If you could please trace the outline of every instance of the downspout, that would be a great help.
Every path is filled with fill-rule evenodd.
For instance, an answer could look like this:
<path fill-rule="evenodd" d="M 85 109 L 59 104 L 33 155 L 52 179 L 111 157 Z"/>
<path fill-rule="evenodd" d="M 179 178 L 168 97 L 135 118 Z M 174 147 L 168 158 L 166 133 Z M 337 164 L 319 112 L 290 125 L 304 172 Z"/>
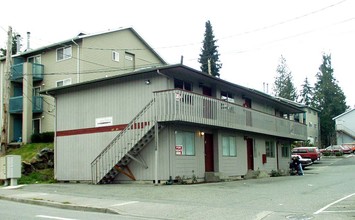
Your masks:
<path fill-rule="evenodd" d="M 77 61 L 77 83 L 81 82 L 80 81 L 80 48 L 79 44 L 77 44 L 74 40 L 73 38 L 72 41 L 77 47 L 77 59 L 76 57 Z"/>
<path fill-rule="evenodd" d="M 54 106 L 55 104 L 54 113 L 54 178 L 57 179 L 57 175 L 56 177 L 57 171 L 57 165 L 58 161 L 57 156 L 57 138 L 57 100 L 55 95 L 52 95 L 47 92 L 49 91 L 46 91 L 45 94 L 46 95 L 54 98 Z"/>

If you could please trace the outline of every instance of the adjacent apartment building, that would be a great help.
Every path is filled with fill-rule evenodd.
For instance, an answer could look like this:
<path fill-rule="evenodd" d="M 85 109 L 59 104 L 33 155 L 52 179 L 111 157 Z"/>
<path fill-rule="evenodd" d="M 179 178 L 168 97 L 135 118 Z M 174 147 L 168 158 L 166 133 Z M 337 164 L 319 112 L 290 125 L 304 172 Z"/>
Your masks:
<path fill-rule="evenodd" d="M 355 108 L 352 109 L 347 111 L 333 118 L 334 121 L 335 119 L 337 144 L 340 145 L 355 146 Z"/>
<path fill-rule="evenodd" d="M 304 140 L 307 141 L 309 145 L 310 144 L 317 147 L 321 147 L 320 144 L 321 143 L 320 136 L 320 123 L 319 110 L 313 107 L 300 103 L 295 102 L 284 98 L 278 97 L 277 98 L 281 101 L 286 102 L 294 105 L 304 110 L 303 111 L 302 113 L 292 114 L 285 114 L 284 117 L 294 120 L 306 125 L 307 127 L 307 138 Z"/>
<path fill-rule="evenodd" d="M 124 28 L 120 29 L 93 34 L 85 34 L 81 33 L 73 38 L 37 49 L 32 50 L 28 49 L 13 56 L 13 65 L 9 76 L 11 84 L 9 106 L 9 141 L 21 141 L 25 143 L 30 142 L 30 138 L 33 133 L 40 133 L 54 130 L 55 114 L 55 104 L 53 98 L 40 95 L 40 91 L 63 86 L 84 82 L 90 80 L 122 74 L 144 68 L 165 65 L 166 63 L 145 41 L 133 28 Z M 5 72 L 5 58 L 0 58 L 1 90 L 1 97 L 4 97 L 4 83 L 7 76 Z M 1 98 L 1 108 L 3 101 Z"/>
<path fill-rule="evenodd" d="M 250 170 L 264 170 L 268 172 L 279 170 L 287 170 L 289 165 L 291 143 L 296 140 L 302 141 L 307 140 L 307 126 L 303 120 L 299 121 L 285 117 L 285 115 L 304 115 L 304 109 L 264 93 L 220 79 L 181 64 L 146 69 L 55 88 L 42 91 L 42 95 L 49 95 L 55 99 L 56 112 L 55 121 L 55 176 L 60 181 L 90 181 L 95 184 L 140 181 L 156 183 L 168 182 L 180 179 L 201 180 L 230 178 L 244 176 Z"/>

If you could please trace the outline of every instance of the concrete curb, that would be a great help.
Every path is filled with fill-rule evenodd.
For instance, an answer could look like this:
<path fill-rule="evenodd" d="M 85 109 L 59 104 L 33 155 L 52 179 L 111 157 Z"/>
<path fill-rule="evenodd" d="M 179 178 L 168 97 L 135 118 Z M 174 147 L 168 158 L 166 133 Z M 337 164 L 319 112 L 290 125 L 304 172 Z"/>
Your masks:
<path fill-rule="evenodd" d="M 91 207 L 71 204 L 60 203 L 52 201 L 47 200 L 33 199 L 28 199 L 16 198 L 0 195 L 0 200 L 5 200 L 17 202 L 24 203 L 28 204 L 45 206 L 50 207 L 65 209 L 80 211 L 86 211 L 103 213 L 116 214 L 121 214 L 117 212 L 108 208 Z"/>

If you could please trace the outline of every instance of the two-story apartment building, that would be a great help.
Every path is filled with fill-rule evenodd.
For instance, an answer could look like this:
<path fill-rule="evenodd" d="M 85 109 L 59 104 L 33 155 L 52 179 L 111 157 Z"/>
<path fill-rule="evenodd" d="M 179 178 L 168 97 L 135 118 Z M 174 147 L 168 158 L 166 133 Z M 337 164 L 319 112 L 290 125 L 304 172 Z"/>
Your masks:
<path fill-rule="evenodd" d="M 130 72 L 139 69 L 148 67 L 165 65 L 166 63 L 146 42 L 133 28 L 124 28 L 93 34 L 80 34 L 70 39 L 33 50 L 27 50 L 13 56 L 13 65 L 11 69 L 10 82 L 11 80 L 9 112 L 9 135 L 8 140 L 13 141 L 17 141 L 21 139 L 25 143 L 30 141 L 30 136 L 34 133 L 39 133 L 54 130 L 55 112 L 55 106 L 52 98 L 47 96 L 43 96 L 38 93 L 42 90 L 45 90 L 56 87 L 68 85 Z M 1 89 L 1 97 L 3 97 L 5 74 L 5 58 L 0 59 Z"/>
<path fill-rule="evenodd" d="M 284 114 L 304 114 L 303 109 L 274 97 L 209 75 L 183 65 L 179 64 L 148 69 L 46 90 L 42 92 L 55 98 L 56 113 L 55 130 L 55 176 L 60 181 L 91 181 L 95 183 L 103 183 L 133 181 L 150 181 L 155 183 L 182 178 L 202 179 L 211 174 L 220 178 L 242 176 L 250 170 L 264 170 L 268 172 L 282 169 L 287 170 L 290 157 L 290 147 L 293 140 L 307 140 L 307 126 L 303 123 L 285 118 Z"/>
<path fill-rule="evenodd" d="M 292 115 L 285 114 L 284 116 L 292 120 L 294 120 L 306 125 L 307 125 L 307 141 L 314 146 L 320 147 L 319 144 L 321 143 L 320 136 L 320 125 L 319 110 L 313 107 L 304 104 L 289 100 L 284 98 L 278 97 L 279 100 L 285 102 L 292 104 L 302 109 L 303 109 L 304 113 L 290 114 Z"/>

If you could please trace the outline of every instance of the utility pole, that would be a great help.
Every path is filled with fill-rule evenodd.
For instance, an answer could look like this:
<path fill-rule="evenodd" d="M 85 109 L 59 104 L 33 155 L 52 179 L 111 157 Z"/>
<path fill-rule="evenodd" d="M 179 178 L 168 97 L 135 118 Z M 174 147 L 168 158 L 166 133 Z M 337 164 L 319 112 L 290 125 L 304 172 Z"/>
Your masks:
<path fill-rule="evenodd" d="M 9 103 L 10 83 L 10 76 L 12 64 L 12 28 L 13 27 L 9 26 L 8 35 L 7 50 L 6 54 L 5 69 L 4 79 L 5 81 L 3 91 L 3 101 L 2 116 L 3 116 L 2 120 L 2 124 L 1 141 L 0 155 L 6 155 L 6 151 L 8 142 L 8 123 Z"/>

